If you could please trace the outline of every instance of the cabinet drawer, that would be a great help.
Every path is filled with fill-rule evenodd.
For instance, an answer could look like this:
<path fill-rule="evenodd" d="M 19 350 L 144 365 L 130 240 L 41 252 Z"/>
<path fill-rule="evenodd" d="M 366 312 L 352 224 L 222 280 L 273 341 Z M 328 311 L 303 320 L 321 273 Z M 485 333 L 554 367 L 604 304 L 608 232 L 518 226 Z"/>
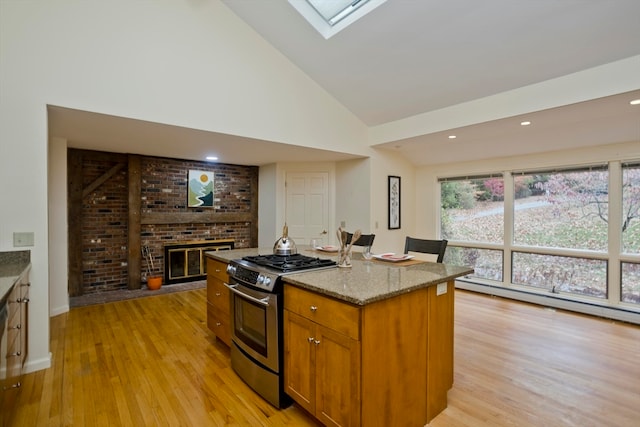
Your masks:
<path fill-rule="evenodd" d="M 207 301 L 213 305 L 216 309 L 228 315 L 230 306 L 230 292 L 223 282 L 217 279 L 212 278 L 207 281 Z"/>
<path fill-rule="evenodd" d="M 231 340 L 230 321 L 228 313 L 221 313 L 211 304 L 207 302 L 207 326 L 216 336 L 220 340 L 228 346 L 231 346 Z"/>
<path fill-rule="evenodd" d="M 211 258 L 207 257 L 207 275 L 215 277 L 224 282 L 228 282 L 228 276 L 226 270 L 228 264 Z"/>
<path fill-rule="evenodd" d="M 295 287 L 287 285 L 285 285 L 285 291 L 284 306 L 285 308 L 317 323 L 344 334 L 354 339 L 359 340 L 360 332 L 360 311 L 359 307 Z"/>

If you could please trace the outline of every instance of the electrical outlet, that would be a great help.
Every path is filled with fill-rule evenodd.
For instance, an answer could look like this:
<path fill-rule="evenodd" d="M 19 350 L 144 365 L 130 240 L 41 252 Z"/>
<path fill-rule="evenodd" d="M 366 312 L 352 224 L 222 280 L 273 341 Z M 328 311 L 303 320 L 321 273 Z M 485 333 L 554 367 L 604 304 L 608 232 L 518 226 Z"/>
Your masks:
<path fill-rule="evenodd" d="M 13 232 L 13 247 L 21 247 L 34 246 L 34 232 Z"/>
<path fill-rule="evenodd" d="M 437 285 L 436 294 L 437 296 L 442 295 L 447 293 L 447 283 L 440 283 L 438 284 Z"/>

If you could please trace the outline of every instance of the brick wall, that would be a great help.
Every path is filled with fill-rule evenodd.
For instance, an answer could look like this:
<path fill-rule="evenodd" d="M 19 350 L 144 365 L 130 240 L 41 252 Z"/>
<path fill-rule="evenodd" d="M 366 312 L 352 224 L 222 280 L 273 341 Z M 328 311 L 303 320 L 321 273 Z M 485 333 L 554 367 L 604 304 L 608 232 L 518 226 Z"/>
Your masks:
<path fill-rule="evenodd" d="M 251 203 L 252 183 L 258 169 L 254 167 L 151 157 L 141 157 L 141 214 L 215 211 L 229 213 L 246 213 L 250 211 Z M 84 294 L 127 288 L 128 272 L 128 179 L 126 165 L 83 199 L 82 214 L 82 256 L 83 290 Z M 234 239 L 236 248 L 250 247 L 250 222 L 225 223 L 149 224 L 141 226 L 141 245 L 148 246 L 153 257 L 154 273 L 161 275 L 164 270 L 164 245 L 209 239 Z M 187 208 L 187 182 L 189 169 L 209 171 L 214 172 L 214 208 Z M 70 155 L 82 155 L 83 188 L 86 188 L 127 157 L 122 155 L 81 150 L 70 150 Z M 147 263 L 143 258 L 141 276 L 146 277 Z"/>

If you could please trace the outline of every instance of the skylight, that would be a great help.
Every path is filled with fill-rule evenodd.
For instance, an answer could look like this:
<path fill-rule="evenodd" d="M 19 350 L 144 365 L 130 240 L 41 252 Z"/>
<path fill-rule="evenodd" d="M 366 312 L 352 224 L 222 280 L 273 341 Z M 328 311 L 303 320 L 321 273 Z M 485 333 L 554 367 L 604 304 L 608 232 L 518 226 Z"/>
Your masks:
<path fill-rule="evenodd" d="M 331 27 L 349 15 L 369 1 L 367 0 L 306 0 L 325 20 Z"/>
<path fill-rule="evenodd" d="M 388 0 L 287 0 L 326 40 L 331 37 Z"/>

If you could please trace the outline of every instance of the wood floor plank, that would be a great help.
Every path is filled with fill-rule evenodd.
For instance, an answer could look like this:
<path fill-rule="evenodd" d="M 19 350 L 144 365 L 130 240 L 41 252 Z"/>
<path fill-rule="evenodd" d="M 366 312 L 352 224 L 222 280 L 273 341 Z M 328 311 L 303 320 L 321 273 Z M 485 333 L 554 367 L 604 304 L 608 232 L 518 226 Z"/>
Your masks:
<path fill-rule="evenodd" d="M 52 368 L 25 375 L 13 421 L 14 426 L 265 426 L 320 426 L 296 405 L 280 411 L 259 397 L 230 368 L 228 348 L 215 339 L 206 327 L 206 289 L 188 291 L 77 308 L 51 319 Z M 455 327 L 455 379 L 448 396 L 449 407 L 430 423 L 429 427 L 491 427 L 500 426 L 539 427 L 592 426 L 637 427 L 640 414 L 640 326 L 627 324 L 456 290 Z"/>

